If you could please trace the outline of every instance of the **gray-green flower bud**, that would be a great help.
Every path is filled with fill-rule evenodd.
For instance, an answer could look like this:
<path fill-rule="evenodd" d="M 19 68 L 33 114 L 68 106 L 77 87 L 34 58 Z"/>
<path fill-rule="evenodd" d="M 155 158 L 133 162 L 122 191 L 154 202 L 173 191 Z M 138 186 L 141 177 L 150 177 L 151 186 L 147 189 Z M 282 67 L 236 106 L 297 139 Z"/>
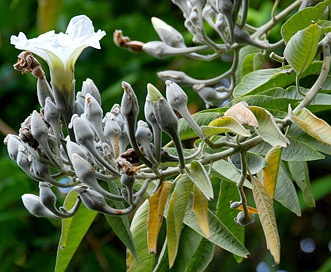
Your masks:
<path fill-rule="evenodd" d="M 7 146 L 7 150 L 10 158 L 15 161 L 17 160 L 18 150 L 20 145 L 22 144 L 18 136 L 11 134 L 9 134 L 5 137 L 4 142 Z"/>
<path fill-rule="evenodd" d="M 95 171 L 93 167 L 85 160 L 80 156 L 77 154 L 72 154 L 72 161 L 75 172 L 79 180 L 95 190 L 95 191 L 108 198 L 112 200 L 121 201 L 124 199 L 120 196 L 112 194 L 107 191 L 100 186 L 97 180 Z"/>
<path fill-rule="evenodd" d="M 166 100 L 158 90 L 158 89 L 151 84 L 148 84 L 148 95 L 152 103 L 154 108 L 153 107 L 154 114 L 160 128 L 165 132 L 170 135 L 174 143 L 179 157 L 180 165 L 181 169 L 185 169 L 185 162 L 181 143 L 178 132 L 178 120 L 168 101 Z"/>
<path fill-rule="evenodd" d="M 44 217 L 56 219 L 61 219 L 62 217 L 56 215 L 50 211 L 44 206 L 41 204 L 40 199 L 38 196 L 31 194 L 23 194 L 21 198 L 26 209 L 33 215 L 37 217 Z"/>
<path fill-rule="evenodd" d="M 136 139 L 138 143 L 143 149 L 144 155 L 146 155 L 147 158 L 155 167 L 158 163 L 154 157 L 151 147 L 151 143 L 153 135 L 146 122 L 139 120 L 138 122 L 138 126 L 136 132 Z"/>
<path fill-rule="evenodd" d="M 52 90 L 49 84 L 46 79 L 47 78 L 38 78 L 37 83 L 37 95 L 39 104 L 43 107 L 45 106 L 45 101 L 48 97 L 49 98 L 54 101 L 53 91 Z"/>
<path fill-rule="evenodd" d="M 102 142 L 106 142 L 106 139 L 103 133 L 102 125 L 103 111 L 100 105 L 97 101 L 91 94 L 87 93 L 85 97 L 85 101 L 84 112 L 87 119 L 90 123 L 94 129 L 99 138 Z"/>
<path fill-rule="evenodd" d="M 182 47 L 186 47 L 184 42 L 184 38 L 183 37 L 177 30 L 160 19 L 155 17 L 152 17 L 151 21 L 155 30 L 158 34 L 162 41 L 172 47 L 178 47 L 176 48 Z"/>
<path fill-rule="evenodd" d="M 254 221 L 253 218 L 250 213 L 249 214 L 248 212 L 246 216 L 244 211 L 240 211 L 235 219 L 235 221 L 239 224 L 243 226 L 249 225 L 250 224 Z"/>
<path fill-rule="evenodd" d="M 101 98 L 100 93 L 97 87 L 91 79 L 87 78 L 86 81 L 83 82 L 82 91 L 82 95 L 87 96 L 85 95 L 89 94 L 94 97 L 101 107 Z"/>

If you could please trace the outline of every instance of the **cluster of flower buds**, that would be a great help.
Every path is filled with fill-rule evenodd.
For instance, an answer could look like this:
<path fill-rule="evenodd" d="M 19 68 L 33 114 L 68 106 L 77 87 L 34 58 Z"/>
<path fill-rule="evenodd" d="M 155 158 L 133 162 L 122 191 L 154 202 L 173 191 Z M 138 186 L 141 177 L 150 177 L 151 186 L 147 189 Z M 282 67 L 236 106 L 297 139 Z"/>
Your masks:
<path fill-rule="evenodd" d="M 38 77 L 37 93 L 41 108 L 39 112 L 35 110 L 21 125 L 18 135 L 8 134 L 5 140 L 9 155 L 28 176 L 39 183 L 39 196 L 28 194 L 22 196 L 23 202 L 28 211 L 36 216 L 44 216 L 52 218 L 65 218 L 73 215 L 82 203 L 90 209 L 103 213 L 113 215 L 124 215 L 134 210 L 151 181 L 151 176 L 139 175 L 146 180 L 139 188 L 135 188 L 135 181 L 137 176 L 142 173 L 141 169 L 147 168 L 154 173 L 153 178 L 157 179 L 164 168 L 161 163 L 168 161 L 177 161 L 179 165 L 179 172 L 183 172 L 185 168 L 185 160 L 178 130 L 178 118 L 173 110 L 181 114 L 201 138 L 205 138 L 203 133 L 188 111 L 187 104 L 188 97 L 178 84 L 171 81 L 166 81 L 166 98 L 162 96 L 161 92 L 151 84 L 147 84 L 147 94 L 144 110 L 146 121 L 137 120 L 140 111 L 136 95 L 129 83 L 123 81 L 122 86 L 124 90 L 121 105 L 115 104 L 110 111 L 104 114 L 99 91 L 91 79 L 87 79 L 83 84 L 81 91 L 77 92 L 72 108 L 73 112 L 68 125 L 62 121 L 63 115 L 59 109 L 59 100 L 54 99 L 54 90 L 42 76 Z M 79 193 L 75 205 L 69 210 L 63 207 L 57 208 L 57 196 L 51 187 L 69 188 Z M 16 69 L 27 72 L 38 70 L 38 74 L 45 75 L 41 67 L 31 53 L 25 51 L 20 56 L 18 61 L 20 65 L 15 64 Z M 174 142 L 179 157 L 168 154 L 162 147 L 162 131 L 168 134 Z M 113 200 L 127 203 L 123 209 L 114 208 L 109 205 Z"/>
<path fill-rule="evenodd" d="M 249 32 L 245 30 L 248 5 L 248 1 L 234 0 L 212 0 L 208 1 L 186 0 L 172 0 L 173 3 L 180 8 L 183 13 L 185 27 L 192 34 L 194 43 L 199 45 L 187 47 L 182 34 L 176 29 L 160 19 L 155 17 L 151 19 L 154 28 L 160 38 L 160 41 L 152 41 L 145 43 L 138 41 L 133 41 L 128 37 L 123 36 L 121 30 L 116 30 L 114 34 L 114 41 L 116 45 L 123 47 L 131 51 L 140 52 L 145 52 L 157 58 L 162 58 L 179 55 L 184 55 L 190 58 L 209 61 L 219 57 L 223 59 L 226 57 L 232 61 L 232 67 L 226 72 L 213 78 L 201 80 L 190 77 L 185 72 L 170 70 L 158 72 L 158 76 L 165 81 L 168 80 L 174 81 L 182 86 L 187 85 L 192 87 L 198 94 L 205 103 L 207 107 L 219 107 L 230 98 L 234 87 L 235 70 L 237 69 L 239 49 L 246 45 L 253 45 L 258 48 L 265 49 L 270 49 L 271 45 L 265 41 L 257 39 L 253 39 Z M 217 40 L 209 38 L 206 32 L 206 25 L 213 29 L 218 36 Z M 203 51 L 209 52 L 205 55 Z M 212 49 L 213 53 L 209 53 Z"/>

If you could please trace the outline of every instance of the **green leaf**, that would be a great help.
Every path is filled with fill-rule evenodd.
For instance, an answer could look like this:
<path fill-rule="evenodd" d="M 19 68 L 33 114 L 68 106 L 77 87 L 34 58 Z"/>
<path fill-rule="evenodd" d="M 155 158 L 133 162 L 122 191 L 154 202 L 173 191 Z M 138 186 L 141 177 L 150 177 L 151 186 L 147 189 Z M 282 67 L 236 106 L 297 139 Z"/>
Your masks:
<path fill-rule="evenodd" d="M 187 226 L 185 224 L 184 226 L 181 233 L 181 237 L 178 248 L 178 253 L 175 261 L 173 266 L 172 266 L 170 271 L 185 271 L 185 269 L 188 263 L 189 263 L 195 252 L 198 248 L 202 238 L 199 234 Z"/>
<path fill-rule="evenodd" d="M 288 133 L 288 136 L 291 138 L 304 143 L 309 146 L 309 147 L 322 153 L 331 155 L 331 146 L 322 142 L 318 141 L 314 138 L 310 136 L 306 133 L 298 126 L 296 124 L 292 124 L 290 129 Z"/>
<path fill-rule="evenodd" d="M 209 238 L 210 236 L 209 222 L 208 213 L 208 201 L 206 197 L 205 197 L 197 186 L 194 186 L 194 197 L 193 204 L 192 208 L 195 214 L 200 227 L 200 228 L 206 237 Z"/>
<path fill-rule="evenodd" d="M 283 68 L 272 68 L 270 69 L 263 69 L 255 71 L 243 77 L 242 81 L 235 88 L 233 92 L 234 99 L 241 96 L 257 94 L 276 87 L 285 87 L 290 85 L 294 83 L 296 79 L 296 73 L 288 73 L 289 71 Z M 314 61 L 307 69 L 304 73 L 301 74 L 299 78 L 303 78 L 308 75 L 313 75 L 319 74 L 322 66 L 322 62 L 318 61 Z"/>
<path fill-rule="evenodd" d="M 308 207 L 315 207 L 315 202 L 310 182 L 307 162 L 301 162 L 291 161 L 293 162 L 288 162 L 288 164 L 289 170 L 292 176 L 292 178 L 296 183 L 300 189 L 302 191 L 304 200 Z"/>
<path fill-rule="evenodd" d="M 236 184 L 232 182 L 224 181 L 226 180 L 221 180 L 221 184 L 218 201 L 217 206 L 216 216 L 222 220 L 222 221 L 227 227 L 237 238 L 244 245 L 245 231 L 244 227 L 236 223 L 234 219 L 238 215 L 238 210 L 229 208 L 232 201 L 236 201 L 239 197 L 238 190 Z M 237 262 L 241 262 L 244 258 L 234 255 Z"/>
<path fill-rule="evenodd" d="M 234 104 L 239 102 L 244 101 L 250 105 L 258 106 L 265 109 L 269 111 L 274 115 L 280 118 L 286 117 L 288 109 L 288 104 L 295 106 L 299 104 L 299 100 L 290 99 L 286 98 L 269 96 L 265 95 L 247 95 L 249 96 L 240 97 L 231 101 L 232 102 L 226 105 L 226 106 Z"/>
<path fill-rule="evenodd" d="M 282 149 L 282 155 L 281 159 L 287 161 L 310 161 L 315 160 L 324 159 L 324 156 L 316 150 L 314 146 L 311 147 L 311 146 L 306 143 L 304 139 L 299 138 L 293 138 L 292 136 L 288 135 L 287 134 L 287 138 L 290 142 L 290 143 L 287 147 Z M 269 150 L 271 149 L 271 145 L 265 142 L 263 142 L 249 150 L 252 152 L 263 155 L 266 155 Z"/>
<path fill-rule="evenodd" d="M 264 186 L 272 199 L 274 196 L 275 191 L 277 182 L 279 166 L 281 157 L 282 149 L 281 147 L 277 146 L 269 150 L 265 158 L 265 162 L 266 161 L 268 165 L 262 169 L 262 182 Z"/>
<path fill-rule="evenodd" d="M 176 181 L 176 186 L 173 192 L 171 197 L 167 215 L 167 229 L 166 227 L 167 234 L 168 246 L 169 268 L 173 265 L 178 252 L 178 248 L 184 217 L 187 206 L 192 192 L 193 184 L 189 178 L 185 175 L 184 175 Z"/>
<path fill-rule="evenodd" d="M 241 175 L 239 171 L 234 167 L 234 165 L 224 160 L 221 160 L 214 162 L 212 166 L 215 171 L 220 174 L 222 178 L 227 180 L 228 181 L 236 183 L 238 183 L 241 177 Z M 251 188 L 251 183 L 247 180 L 245 180 L 244 184 L 247 188 Z"/>
<path fill-rule="evenodd" d="M 331 95 L 329 94 L 322 93 L 318 93 L 315 98 L 309 106 L 306 107 L 311 111 L 317 113 L 315 112 L 330 110 L 331 108 Z"/>
<path fill-rule="evenodd" d="M 197 137 L 197 135 L 185 120 L 186 119 L 181 118 L 179 121 L 178 128 L 181 140 L 185 140 Z M 193 115 L 192 116 L 199 126 L 206 125 L 208 125 L 211 121 L 216 119 L 216 118 L 220 117 L 220 114 L 215 112 L 208 112 L 202 113 L 200 112 Z"/>
<path fill-rule="evenodd" d="M 287 173 L 283 165 L 280 166 L 277 181 L 274 198 L 277 201 L 285 207 L 294 213 L 298 216 L 302 215 L 301 214 L 301 211 L 300 206 L 298 200 L 297 193 L 291 179 Z"/>
<path fill-rule="evenodd" d="M 236 255 L 246 258 L 248 257 L 249 253 L 242 243 L 236 238 L 220 220 L 220 219 L 215 216 L 210 210 L 209 213 L 209 220 L 210 232 L 211 234 L 208 240 L 212 242 L 222 248 Z M 206 238 L 204 234 L 201 230 L 194 213 L 192 209 L 188 208 L 185 214 L 184 223 L 200 234 L 202 236 Z"/>
<path fill-rule="evenodd" d="M 116 235 L 130 251 L 134 256 L 137 260 L 139 258 L 138 257 L 134 242 L 131 231 L 130 230 L 130 223 L 128 217 L 129 216 L 115 216 L 105 215 L 105 217 L 108 223 Z M 108 182 L 109 193 L 110 192 L 116 194 L 120 194 L 118 187 L 113 183 Z M 121 202 L 113 201 L 109 201 L 109 205 L 114 206 L 119 209 L 123 209 L 125 207 L 123 203 Z"/>
<path fill-rule="evenodd" d="M 330 194 L 331 190 L 331 175 L 328 175 L 320 178 L 314 179 L 314 182 L 310 185 L 312 186 L 312 190 L 315 200 L 317 201 Z M 302 209 L 306 208 L 306 206 L 303 199 L 302 192 L 300 191 L 299 190 L 298 194 L 300 205 Z"/>
<path fill-rule="evenodd" d="M 194 253 L 186 267 L 185 272 L 194 272 L 205 271 L 207 267 L 212 260 L 214 255 L 215 245 L 211 242 L 204 238 L 203 237 L 198 247 Z"/>
<path fill-rule="evenodd" d="M 309 66 L 315 57 L 317 50 L 321 34 L 321 29 L 316 23 L 312 23 L 311 25 L 304 29 L 299 31 L 292 36 L 285 48 L 284 52 L 284 56 L 286 60 L 294 70 L 298 74 L 302 74 Z"/>
<path fill-rule="evenodd" d="M 273 146 L 279 146 L 286 147 L 289 143 L 288 139 L 286 138 L 280 130 L 275 121 L 273 116 L 266 110 L 262 108 L 254 106 L 249 106 L 250 110 L 253 112 L 257 119 L 259 123 L 259 127 L 256 130 L 263 140 L 267 142 Z"/>
<path fill-rule="evenodd" d="M 325 11 L 326 8 L 331 2 L 330 0 L 326 0 L 312 7 L 308 7 L 303 9 L 292 16 L 284 23 L 281 29 L 281 34 L 286 44 L 289 40 L 290 40 L 292 36 L 300 30 L 301 30 L 309 26 L 313 20 L 314 21 L 317 22 L 322 16 Z"/>
<path fill-rule="evenodd" d="M 57 256 L 56 261 L 55 272 L 64 272 L 67 268 L 73 256 L 85 235 L 95 218 L 98 213 L 87 209 L 84 205 L 80 205 L 79 209 L 73 217 L 62 219 L 61 235 L 57 251 Z M 78 196 L 77 191 L 71 190 L 67 195 L 64 203 L 64 207 L 68 210 L 70 210 L 76 201 Z"/>
<path fill-rule="evenodd" d="M 190 165 L 189 169 L 185 169 L 185 172 L 189 179 L 200 189 L 203 194 L 207 199 L 208 200 L 212 199 L 214 197 L 212 185 L 208 174 L 204 167 L 201 163 L 197 161 L 194 161 L 190 163 Z"/>
<path fill-rule="evenodd" d="M 282 160 L 289 161 L 309 161 L 323 159 L 325 158 L 322 154 L 318 152 L 314 149 L 310 147 L 303 141 L 294 139 L 289 136 L 287 136 L 287 137 L 290 142 L 289 146 L 283 149 L 282 156 Z"/>
<path fill-rule="evenodd" d="M 266 163 L 264 159 L 259 155 L 254 153 L 248 152 L 246 154 L 246 161 L 249 169 L 252 174 L 255 174 L 261 171 L 266 165 Z M 241 170 L 241 155 L 238 153 L 235 154 L 231 156 L 231 161 L 234 166 L 238 169 Z"/>
<path fill-rule="evenodd" d="M 325 20 L 320 20 L 316 23 L 322 28 L 322 35 L 331 31 L 331 21 Z"/>
<path fill-rule="evenodd" d="M 148 200 L 145 200 L 143 204 L 139 207 L 135 213 L 131 223 L 131 230 L 138 256 L 138 261 L 129 250 L 126 263 L 127 265 L 127 270 L 128 272 L 132 271 L 137 272 L 145 272 L 152 271 L 155 263 L 155 254 L 149 254 L 148 248 L 147 237 L 147 230 L 148 204 Z"/>
<path fill-rule="evenodd" d="M 312 137 L 319 141 L 329 145 L 331 145 L 331 129 L 330 125 L 323 120 L 317 117 L 308 110 L 309 109 L 304 108 L 304 109 L 299 110 L 296 115 L 292 115 L 291 118 L 300 128 Z"/>
<path fill-rule="evenodd" d="M 251 136 L 250 132 L 243 127 L 237 120 L 232 117 L 228 116 L 224 116 L 217 119 L 212 122 L 207 126 L 202 126 L 201 128 L 205 135 L 208 137 L 229 132 L 246 137 L 247 137 Z"/>
<path fill-rule="evenodd" d="M 261 55 L 261 50 L 253 46 L 249 45 L 248 45 L 244 47 L 239 51 L 238 63 L 238 67 L 236 71 L 236 82 L 240 82 L 243 76 L 253 71 L 261 68 L 258 61 L 260 59 L 258 58 L 255 59 L 256 56 L 264 55 L 262 53 Z"/>
<path fill-rule="evenodd" d="M 262 183 L 257 180 L 253 175 L 251 181 L 252 183 L 252 187 L 254 200 L 258 211 L 258 213 L 267 243 L 267 247 L 270 251 L 273 257 L 276 264 L 279 264 L 280 260 L 280 243 L 275 214 L 274 213 L 273 203 L 271 198 Z"/>
<path fill-rule="evenodd" d="M 172 182 L 166 181 L 162 183 L 162 184 L 155 194 L 154 194 L 148 199 L 149 203 L 148 218 L 148 222 L 147 226 L 148 230 L 148 242 L 149 252 L 155 254 L 157 249 L 157 242 L 158 236 L 162 225 L 164 213 L 165 206 L 172 186 Z"/>

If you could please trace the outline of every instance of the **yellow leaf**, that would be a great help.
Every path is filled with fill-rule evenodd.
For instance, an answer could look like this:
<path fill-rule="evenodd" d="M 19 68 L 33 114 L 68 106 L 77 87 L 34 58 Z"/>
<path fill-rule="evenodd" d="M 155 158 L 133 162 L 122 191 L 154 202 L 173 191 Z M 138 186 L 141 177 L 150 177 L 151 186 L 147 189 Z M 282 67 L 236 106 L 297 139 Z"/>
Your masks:
<path fill-rule="evenodd" d="M 156 253 L 157 241 L 160 229 L 162 225 L 163 217 L 164 210 L 166 202 L 172 186 L 172 183 L 166 180 L 160 187 L 155 194 L 150 197 L 149 199 L 148 220 L 147 224 L 148 230 L 148 243 L 149 253 L 154 254 Z"/>
<path fill-rule="evenodd" d="M 269 150 L 267 154 L 266 153 L 265 161 L 267 162 L 267 166 L 265 166 L 262 170 L 262 182 L 265 188 L 269 194 L 272 199 L 274 196 L 277 181 L 278 175 L 279 166 L 281 158 L 282 148 L 278 146 L 276 146 Z"/>
<path fill-rule="evenodd" d="M 194 186 L 194 197 L 193 206 L 192 208 L 197 218 L 200 228 L 207 238 L 211 237 L 210 236 L 209 220 L 208 213 L 208 201 L 207 199 L 197 186 Z"/>
<path fill-rule="evenodd" d="M 259 127 L 259 124 L 255 116 L 251 111 L 248 106 L 247 102 L 246 102 L 243 101 L 236 104 L 227 110 L 224 114 L 224 116 L 230 116 L 236 118 L 240 123 L 244 125 L 248 125 L 254 127 Z"/>
<path fill-rule="evenodd" d="M 257 209 L 253 207 L 247 206 L 247 209 L 250 214 L 258 214 L 258 210 Z M 243 206 L 241 205 L 236 208 L 237 209 L 242 211 L 243 210 Z"/>
<path fill-rule="evenodd" d="M 258 213 L 267 243 L 267 247 L 270 251 L 273 257 L 276 264 L 279 264 L 280 260 L 280 241 L 277 226 L 276 220 L 273 207 L 273 202 L 269 194 L 262 183 L 258 181 L 254 176 L 251 180 L 252 184 L 252 188 L 254 200 L 258 211 Z"/>
<path fill-rule="evenodd" d="M 331 145 L 331 129 L 330 125 L 323 120 L 317 117 L 307 109 L 303 108 L 304 109 L 299 110 L 296 115 L 292 115 L 291 118 L 300 128 L 312 137 L 321 142 Z"/>

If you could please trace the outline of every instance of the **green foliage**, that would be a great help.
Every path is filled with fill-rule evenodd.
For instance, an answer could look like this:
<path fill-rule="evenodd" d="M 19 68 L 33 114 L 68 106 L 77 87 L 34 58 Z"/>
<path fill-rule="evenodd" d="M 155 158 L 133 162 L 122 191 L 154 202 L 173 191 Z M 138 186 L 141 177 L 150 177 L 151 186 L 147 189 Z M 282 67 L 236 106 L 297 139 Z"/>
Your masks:
<path fill-rule="evenodd" d="M 90 227 L 108 224 L 128 253 L 126 264 L 128 271 L 211 271 L 219 248 L 231 253 L 229 259 L 223 252 L 221 259 L 229 260 L 233 256 L 245 268 L 246 258 L 258 259 L 255 253 L 256 245 L 264 238 L 255 236 L 250 225 L 245 227 L 238 224 L 239 213 L 251 216 L 256 207 L 259 219 L 253 223 L 262 225 L 267 246 L 274 260 L 268 262 L 282 265 L 281 251 L 287 247 L 280 213 L 287 214 L 287 209 L 297 216 L 305 217 L 304 211 L 306 207 L 315 207 L 318 200 L 331 192 L 329 176 L 310 181 L 307 161 L 320 160 L 331 154 L 330 124 L 317 116 L 330 109 L 331 100 L 330 87 L 318 78 L 328 64 L 324 53 L 322 61 L 315 57 L 321 47 L 322 35 L 331 29 L 324 11 L 331 1 L 325 1 L 315 6 L 297 12 L 291 17 L 287 16 L 281 17 L 282 25 L 281 32 L 286 44 L 283 55 L 290 66 L 263 69 L 263 64 L 270 63 L 265 50 L 248 44 L 238 49 L 239 61 L 232 73 L 236 83 L 233 92 L 233 99 L 224 103 L 223 107 L 200 110 L 192 116 L 204 133 L 214 146 L 210 146 L 202 139 L 195 141 L 197 135 L 184 119 L 179 119 L 179 133 L 181 140 L 187 142 L 187 155 L 192 155 L 200 143 L 203 151 L 192 160 L 187 160 L 186 168 L 180 172 L 176 167 L 165 168 L 162 178 L 156 178 L 143 196 L 147 199 L 139 204 L 133 215 L 117 217 L 108 215 L 101 221 L 95 220 L 97 213 L 91 211 L 82 205 L 74 217 L 62 220 L 62 232 L 58 248 L 55 271 L 73 271 L 76 267 L 85 272 L 88 266 L 84 267 L 85 256 L 91 266 L 98 263 L 104 271 L 108 266 L 102 266 L 103 261 L 109 257 L 109 264 L 124 252 L 115 251 L 116 245 L 101 245 L 114 250 L 89 253 L 83 238 Z M 77 12 L 89 14 L 96 27 L 108 30 L 108 37 L 103 46 L 103 53 L 86 50 L 79 61 L 75 74 L 78 85 L 93 71 L 93 79 L 102 90 L 103 107 L 109 111 L 114 101 L 119 102 L 122 92 L 119 87 L 122 80 L 130 82 L 136 88 L 139 104 L 145 99 L 147 82 L 158 82 L 161 91 L 165 87 L 155 77 L 156 70 L 179 67 L 200 77 L 218 70 L 220 64 L 210 63 L 210 71 L 203 71 L 204 64 L 198 65 L 182 56 L 171 59 L 169 64 L 165 61 L 157 61 L 146 55 L 134 55 L 113 46 L 110 34 L 116 27 L 128 30 L 129 34 L 145 41 L 155 39 L 148 19 L 143 14 L 160 17 L 166 15 L 170 25 L 177 25 L 173 9 L 169 15 L 168 6 L 157 5 L 153 8 L 143 3 L 132 3 L 130 15 L 120 4 L 101 1 L 95 10 L 90 8 L 95 6 L 88 2 L 79 4 Z M 20 207 L 16 210 L 7 208 L 16 205 L 21 195 L 32 190 L 31 181 L 10 162 L 3 158 L 0 162 L 0 169 L 6 169 L 0 176 L 0 192 L 3 196 L 0 202 L 0 221 L 1 237 L 11 236 L 10 230 L 4 231 L 3 222 L 21 230 L 13 220 L 28 220 Z M 8 270 L 19 267 L 25 271 L 35 270 L 38 265 L 51 269 L 55 266 L 38 259 L 26 260 L 27 249 L 26 238 L 19 244 L 23 253 L 2 245 L 0 249 L 0 256 L 15 251 L 8 260 L 0 259 L 0 270 Z M 64 1 L 63 6 L 53 12 L 51 18 L 47 18 L 45 11 L 40 5 L 38 11 L 38 24 L 52 29 L 56 21 L 60 27 L 72 14 L 77 1 Z M 59 224 L 46 221 L 51 230 L 48 238 L 41 242 L 44 248 L 55 244 L 57 238 L 51 233 L 59 230 Z M 199 94 L 197 84 L 188 89 L 190 107 L 204 104 L 192 90 Z M 10 92 L 30 84 L 20 83 L 5 84 L 2 96 L 7 97 Z M 64 207 L 71 207 L 78 195 L 72 190 L 65 198 Z M 7 105 L 4 118 L 8 120 L 14 115 L 13 126 L 18 127 L 20 114 L 10 113 Z M 2 74 L 18 77 L 4 67 L 14 61 L 2 53 L 1 58 L 5 60 Z M 16 34 L 20 26 L 8 27 L 3 35 Z M 120 209 L 125 209 L 124 204 L 110 200 L 108 204 Z M 25 93 L 19 93 L 23 100 L 32 95 L 33 87 Z M 31 101 L 24 111 L 30 112 L 38 103 Z M 160 182 L 159 188 L 166 188 L 165 194 L 155 190 L 156 182 Z M 143 179 L 137 178 L 136 192 L 142 187 Z M 235 207 L 229 206 L 240 198 L 241 204 Z M 322 92 L 312 94 L 312 90 L 318 87 Z M 114 192 L 118 189 L 109 184 L 109 191 Z M 14 1 L 10 7 L 11 12 L 16 9 Z M 109 16 L 113 28 L 101 24 L 108 24 Z M 10 106 L 18 108 L 15 101 L 11 101 Z M 320 270 L 326 271 L 329 261 Z M 287 269 L 293 264 L 285 261 Z M 28 34 L 36 32 L 36 27 Z M 24 24 L 32 23 L 25 19 Z M 300 78 L 300 87 L 296 78 Z M 33 255 L 38 256 L 39 249 Z M 291 67 L 296 73 L 290 72 Z M 192 37 L 185 37 L 187 41 Z"/>

